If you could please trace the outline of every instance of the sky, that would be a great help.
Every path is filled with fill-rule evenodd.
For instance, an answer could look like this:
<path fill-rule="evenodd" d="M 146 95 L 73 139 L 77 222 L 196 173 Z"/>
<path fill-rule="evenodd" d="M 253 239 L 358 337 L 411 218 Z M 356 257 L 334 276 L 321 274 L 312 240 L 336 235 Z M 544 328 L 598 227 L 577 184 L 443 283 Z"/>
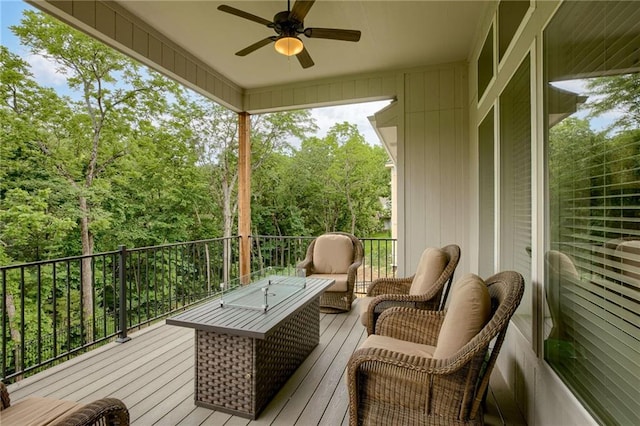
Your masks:
<path fill-rule="evenodd" d="M 25 47 L 20 45 L 18 40 L 8 28 L 19 23 L 24 9 L 36 10 L 22 0 L 0 0 L 0 43 L 9 48 L 12 52 L 21 55 L 31 66 L 31 70 L 37 80 L 41 85 L 50 87 L 61 93 L 66 94 L 63 90 L 66 86 L 66 81 L 63 75 L 57 72 L 55 66 L 39 55 L 32 55 Z M 373 145 L 381 143 L 367 118 L 390 103 L 387 101 L 378 101 L 334 107 L 328 107 L 312 109 L 311 113 L 319 129 L 316 136 L 323 138 L 334 124 L 346 121 L 353 124 L 357 125 L 358 129 L 368 143 Z"/>

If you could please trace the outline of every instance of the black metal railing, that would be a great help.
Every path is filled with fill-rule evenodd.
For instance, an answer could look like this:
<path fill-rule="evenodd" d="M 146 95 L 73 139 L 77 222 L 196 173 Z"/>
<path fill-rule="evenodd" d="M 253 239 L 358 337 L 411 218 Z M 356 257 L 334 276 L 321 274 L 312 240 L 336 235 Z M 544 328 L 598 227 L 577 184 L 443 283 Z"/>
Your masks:
<path fill-rule="evenodd" d="M 238 278 L 238 237 L 230 237 L 131 249 L 121 246 L 119 250 L 87 256 L 79 256 L 0 267 L 1 380 L 11 382 L 43 369 L 86 349 L 116 338 L 126 342 L 128 331 L 139 328 L 218 293 L 222 283 Z M 89 279 L 91 283 L 92 298 L 84 298 L 82 281 Z"/>
<path fill-rule="evenodd" d="M 219 294 L 224 285 L 239 278 L 239 236 L 129 249 L 122 245 L 118 250 L 86 256 L 79 256 L 0 267 L 0 356 L 1 380 L 7 383 L 19 380 L 95 346 L 116 339 L 122 342 L 128 340 L 127 333 Z M 252 236 L 251 269 L 256 270 L 272 267 L 294 274 L 297 263 L 304 259 L 307 248 L 313 237 L 300 237 Z M 361 238 L 364 246 L 364 261 L 359 271 L 355 292 L 365 294 L 367 285 L 376 278 L 394 276 L 396 243 L 393 239 Z M 91 297 L 87 298 L 83 291 L 83 280 L 90 280 Z"/>

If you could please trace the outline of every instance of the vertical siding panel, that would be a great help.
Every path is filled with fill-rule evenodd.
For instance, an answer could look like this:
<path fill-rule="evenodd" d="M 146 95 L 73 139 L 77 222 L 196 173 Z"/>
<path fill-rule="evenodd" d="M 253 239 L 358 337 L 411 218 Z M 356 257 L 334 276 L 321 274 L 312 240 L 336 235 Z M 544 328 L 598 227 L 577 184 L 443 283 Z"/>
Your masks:
<path fill-rule="evenodd" d="M 468 131 L 467 123 L 465 119 L 465 111 L 461 107 L 454 110 L 455 118 L 455 156 L 456 162 L 455 169 L 457 170 L 455 184 L 456 197 L 455 214 L 457 227 L 455 238 L 459 245 L 467 243 L 467 239 L 469 234 L 469 222 L 471 218 L 468 213 L 470 211 L 469 204 L 470 191 L 469 184 L 471 177 L 469 173 L 469 152 L 470 148 L 467 143 L 468 139 L 467 135 Z M 463 270 L 468 270 L 470 260 L 468 256 L 464 259 Z"/>
<path fill-rule="evenodd" d="M 55 6 L 66 13 L 73 16 L 74 14 L 74 1 L 68 0 L 62 0 L 60 1 L 56 1 L 56 2 L 52 4 Z"/>
<path fill-rule="evenodd" d="M 156 63 L 160 64 L 162 59 L 162 43 L 156 38 L 150 35 L 149 36 L 148 43 L 149 59 Z"/>
<path fill-rule="evenodd" d="M 454 88 L 455 92 L 454 101 L 454 108 L 464 108 L 467 104 L 466 96 L 467 90 L 467 73 L 466 68 L 459 66 L 454 69 Z"/>
<path fill-rule="evenodd" d="M 424 89 L 424 73 L 419 73 L 415 72 L 408 75 L 408 83 L 406 92 L 407 112 L 420 112 L 425 110 L 424 95 L 423 97 Z"/>
<path fill-rule="evenodd" d="M 208 73 L 207 72 L 206 80 L 206 84 L 205 88 L 208 92 L 213 93 L 215 90 L 215 77 L 212 75 Z"/>
<path fill-rule="evenodd" d="M 405 187 L 406 193 L 406 215 L 411 235 L 407 240 L 407 267 L 411 270 L 415 270 L 420 255 L 425 246 L 425 241 L 427 237 L 427 224 L 426 217 L 427 199 L 426 188 L 423 183 L 425 178 L 425 170 L 428 166 L 425 162 L 425 146 L 424 142 L 425 126 L 425 118 L 422 112 L 407 113 L 406 139 L 405 143 L 406 155 Z"/>
<path fill-rule="evenodd" d="M 101 3 L 96 3 L 96 29 L 112 39 L 115 39 L 115 12 Z"/>
<path fill-rule="evenodd" d="M 455 138 L 456 126 L 454 112 L 453 108 L 448 110 L 440 111 L 439 117 L 440 147 L 440 159 L 439 163 L 441 167 L 440 173 L 441 185 L 440 184 L 441 193 L 440 218 L 441 216 L 440 237 L 441 244 L 446 244 L 456 241 L 456 199 L 459 195 L 458 189 L 456 185 L 457 176 L 462 172 L 457 165 Z"/>
<path fill-rule="evenodd" d="M 282 96 L 283 104 L 288 105 L 292 104 L 294 100 L 294 96 L 293 91 L 292 89 L 286 89 L 282 90 Z"/>
<path fill-rule="evenodd" d="M 272 97 L 272 95 L 273 91 L 265 91 L 267 92 L 263 92 L 258 95 L 260 100 L 260 108 L 269 107 L 273 106 Z"/>
<path fill-rule="evenodd" d="M 202 68 L 201 67 L 197 67 L 196 79 L 198 86 L 203 87 L 207 84 L 207 75 L 208 73 Z M 229 96 L 225 96 L 225 100 L 229 99 Z M 171 54 L 172 58 L 173 60 L 173 54 L 172 56 Z"/>
<path fill-rule="evenodd" d="M 368 92 L 369 88 L 368 80 L 364 79 L 359 79 L 356 81 L 355 96 L 358 98 L 363 98 L 368 96 Z"/>
<path fill-rule="evenodd" d="M 95 6 L 95 2 L 81 1 L 75 1 L 73 5 L 73 16 L 92 27 L 95 27 L 96 23 L 96 18 L 95 13 L 96 9 Z M 58 5 L 59 1 L 55 4 Z"/>
<path fill-rule="evenodd" d="M 425 237 L 424 246 L 439 246 L 441 243 L 440 239 L 441 213 L 441 185 L 442 167 L 440 147 L 441 142 L 440 111 L 429 111 L 424 113 L 425 121 L 423 140 L 424 147 L 422 160 L 423 162 L 423 183 L 422 190 L 426 199 L 423 211 L 425 212 L 424 222 L 427 229 Z"/>
<path fill-rule="evenodd" d="M 430 71 L 425 73 L 425 77 L 424 92 L 415 95 L 424 97 L 425 111 L 431 111 L 438 110 L 440 102 L 440 86 L 439 73 L 436 69 L 435 71 Z"/>
<path fill-rule="evenodd" d="M 315 86 L 310 86 L 305 88 L 306 93 L 305 96 L 307 103 L 308 103 L 312 104 L 317 102 L 318 98 L 318 87 L 314 85 Z"/>
<path fill-rule="evenodd" d="M 175 68 L 174 71 L 177 75 L 182 77 L 185 78 L 187 77 L 186 64 L 186 58 L 182 55 L 179 53 L 175 53 L 174 64 Z"/>
<path fill-rule="evenodd" d="M 396 94 L 397 93 L 396 86 L 397 81 L 396 80 L 396 76 L 389 76 L 385 78 L 384 78 L 382 83 L 383 85 L 382 89 L 382 93 L 387 96 L 392 96 Z"/>
<path fill-rule="evenodd" d="M 161 63 L 164 68 L 172 72 L 176 71 L 175 70 L 174 55 L 174 51 L 168 46 L 163 43 L 162 46 L 162 63 Z"/>
<path fill-rule="evenodd" d="M 453 68 L 448 68 L 440 71 L 439 79 L 440 81 L 440 104 L 439 106 L 442 110 L 454 108 L 455 103 L 454 70 Z"/>
<path fill-rule="evenodd" d="M 333 101 L 337 100 L 342 99 L 342 84 L 340 83 L 332 83 L 331 82 L 329 92 L 330 90 L 330 100 Z"/>
<path fill-rule="evenodd" d="M 293 91 L 293 99 L 294 103 L 299 104 L 305 104 L 306 102 L 306 92 L 304 88 L 300 87 L 301 88 L 295 88 Z"/>
<path fill-rule="evenodd" d="M 355 81 L 351 80 L 349 81 L 344 81 L 343 86 L 342 99 L 353 99 L 355 94 Z"/>
<path fill-rule="evenodd" d="M 373 78 L 370 78 L 368 83 L 369 89 L 368 96 L 375 96 L 381 93 L 382 83 L 382 82 L 381 78 L 377 77 Z"/>
<path fill-rule="evenodd" d="M 186 68 L 187 66 L 186 74 L 187 72 L 186 77 L 188 81 L 194 84 L 196 84 L 197 70 L 196 64 L 193 63 L 193 61 L 187 61 Z M 222 93 L 222 86 L 216 88 L 216 93 Z M 218 82 L 217 80 L 216 82 L 216 86 L 217 86 Z"/>
<path fill-rule="evenodd" d="M 321 84 L 318 88 L 318 101 L 322 103 L 330 100 L 330 88 L 328 84 Z"/>
<path fill-rule="evenodd" d="M 133 24 L 128 20 L 122 16 L 116 13 L 115 17 L 116 41 L 122 44 L 128 48 L 133 48 Z"/>
<path fill-rule="evenodd" d="M 134 26 L 133 31 L 133 48 L 136 52 L 145 57 L 149 57 L 149 48 L 148 33 L 136 26 Z"/>
<path fill-rule="evenodd" d="M 271 92 L 271 104 L 275 107 L 284 105 L 283 104 L 283 100 L 281 91 L 275 91 Z"/>

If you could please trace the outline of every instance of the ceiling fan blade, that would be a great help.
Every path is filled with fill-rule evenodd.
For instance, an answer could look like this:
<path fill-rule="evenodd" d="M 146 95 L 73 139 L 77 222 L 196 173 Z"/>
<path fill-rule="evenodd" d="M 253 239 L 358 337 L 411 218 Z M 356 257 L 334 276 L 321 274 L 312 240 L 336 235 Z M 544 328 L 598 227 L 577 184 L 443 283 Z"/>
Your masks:
<path fill-rule="evenodd" d="M 228 13 L 250 20 L 258 23 L 263 25 L 270 26 L 274 24 L 270 21 L 265 19 L 249 13 L 232 7 L 227 5 L 220 5 L 217 9 L 224 12 Z"/>
<path fill-rule="evenodd" d="M 304 31 L 305 36 L 312 38 L 317 38 L 338 40 L 355 42 L 359 41 L 361 36 L 361 32 L 357 30 L 334 29 L 328 28 L 306 28 Z"/>
<path fill-rule="evenodd" d="M 236 53 L 237 56 L 245 56 L 262 47 L 265 46 L 270 43 L 275 41 L 278 38 L 275 36 L 271 36 L 273 37 L 268 37 L 253 44 L 237 52 Z"/>
<path fill-rule="evenodd" d="M 309 54 L 306 48 L 307 47 L 303 47 L 303 50 L 297 55 L 296 56 L 298 59 L 301 66 L 306 69 L 314 65 L 314 63 Z"/>
<path fill-rule="evenodd" d="M 302 22 L 313 5 L 316 0 L 297 0 L 294 5 L 290 13 L 289 18 L 297 20 L 298 22 Z"/>

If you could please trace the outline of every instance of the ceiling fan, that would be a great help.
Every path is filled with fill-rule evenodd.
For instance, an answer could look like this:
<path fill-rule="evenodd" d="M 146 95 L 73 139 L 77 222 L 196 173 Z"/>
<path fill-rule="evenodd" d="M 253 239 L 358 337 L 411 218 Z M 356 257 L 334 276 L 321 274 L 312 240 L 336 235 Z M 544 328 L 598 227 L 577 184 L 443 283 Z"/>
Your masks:
<path fill-rule="evenodd" d="M 304 69 L 315 65 L 299 36 L 303 34 L 309 38 L 317 38 L 337 40 L 356 42 L 360 40 L 361 32 L 356 30 L 352 30 L 328 28 L 304 28 L 304 19 L 316 0 L 297 0 L 291 9 L 289 0 L 287 0 L 287 11 L 278 12 L 271 21 L 227 5 L 219 5 L 218 10 L 250 20 L 274 29 L 277 35 L 271 36 L 261 40 L 237 52 L 236 56 L 245 56 L 262 47 L 274 42 L 276 51 L 287 56 L 296 56 Z"/>

